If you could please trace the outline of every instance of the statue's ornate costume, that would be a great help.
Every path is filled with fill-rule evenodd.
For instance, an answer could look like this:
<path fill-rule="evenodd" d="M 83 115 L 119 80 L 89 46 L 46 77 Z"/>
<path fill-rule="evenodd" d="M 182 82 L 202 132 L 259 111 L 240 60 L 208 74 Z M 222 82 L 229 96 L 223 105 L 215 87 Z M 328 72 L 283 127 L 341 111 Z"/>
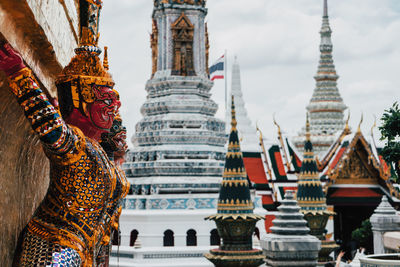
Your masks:
<path fill-rule="evenodd" d="M 50 184 L 47 194 L 26 227 L 22 240 L 22 247 L 17 264 L 19 266 L 96 266 L 96 259 L 102 246 L 109 246 L 112 227 L 118 227 L 121 199 L 126 196 L 129 186 L 123 173 L 114 165 L 98 142 L 101 134 L 109 131 L 120 105 L 118 94 L 113 88 L 114 83 L 98 57 L 101 51 L 97 46 L 98 36 L 98 18 L 101 7 L 101 0 L 80 0 L 81 23 L 80 46 L 75 50 L 76 55 L 58 78 L 57 83 L 60 105 L 60 110 L 52 105 L 43 92 L 29 69 L 24 67 L 22 60 L 8 44 L 1 47 L 0 60 L 0 68 L 9 76 L 10 86 L 33 129 L 40 137 L 45 152 L 50 161 Z"/>
<path fill-rule="evenodd" d="M 121 179 L 117 179 L 116 184 L 111 200 L 108 204 L 106 212 L 114 218 L 108 236 L 112 238 L 114 231 L 119 232 L 118 220 L 122 210 L 122 204 L 123 198 L 119 197 L 122 195 L 126 196 L 129 185 L 124 172 L 120 167 L 123 162 L 123 158 L 127 149 L 126 138 L 126 128 L 122 125 L 122 121 L 121 117 L 117 115 L 109 132 L 102 134 L 100 144 L 108 155 L 109 159 L 113 161 L 120 178 Z M 110 240 L 107 245 L 105 241 L 96 259 L 97 266 L 107 267 L 112 245 Z"/>

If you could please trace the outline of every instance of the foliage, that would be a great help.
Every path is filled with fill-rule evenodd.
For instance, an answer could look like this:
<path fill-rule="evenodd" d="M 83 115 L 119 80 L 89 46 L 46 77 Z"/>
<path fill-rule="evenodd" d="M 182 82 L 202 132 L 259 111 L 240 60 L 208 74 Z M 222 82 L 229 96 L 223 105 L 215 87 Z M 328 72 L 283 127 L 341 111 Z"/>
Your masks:
<path fill-rule="evenodd" d="M 386 141 L 385 145 L 381 152 L 381 154 L 385 160 L 387 162 L 393 165 L 397 176 L 396 180 L 400 178 L 400 110 L 399 105 L 396 101 L 392 107 L 385 111 L 381 119 L 383 123 L 379 129 L 382 135 L 381 139 Z"/>
<path fill-rule="evenodd" d="M 369 219 L 362 221 L 361 227 L 354 230 L 351 235 L 352 239 L 353 240 L 357 241 L 360 245 L 362 247 L 368 247 L 372 236 L 372 227 L 370 222 Z"/>

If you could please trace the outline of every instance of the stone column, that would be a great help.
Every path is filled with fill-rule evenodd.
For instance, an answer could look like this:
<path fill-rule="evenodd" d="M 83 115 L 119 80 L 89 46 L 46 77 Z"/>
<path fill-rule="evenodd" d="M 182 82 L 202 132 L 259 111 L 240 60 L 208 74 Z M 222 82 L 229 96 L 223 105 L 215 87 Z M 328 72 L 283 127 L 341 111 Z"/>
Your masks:
<path fill-rule="evenodd" d="M 383 240 L 383 236 L 385 232 L 394 231 L 400 231 L 400 216 L 396 214 L 396 210 L 392 207 L 388 201 L 387 197 L 384 195 L 380 204 L 375 210 L 373 214 L 370 219 L 371 225 L 372 225 L 374 248 L 374 254 L 380 254 L 385 253 L 385 250 Z"/>
<path fill-rule="evenodd" d="M 261 242 L 263 252 L 266 257 L 266 266 L 271 267 L 280 266 L 291 267 L 289 266 L 308 267 L 317 266 L 318 253 L 321 247 L 321 241 L 309 234 L 310 230 L 307 226 L 307 222 L 303 219 L 303 215 L 299 211 L 300 209 L 294 196 L 294 191 L 287 191 L 280 207 L 278 207 L 279 212 L 276 215 L 276 219 L 273 220 L 273 226 L 270 228 L 273 234 L 268 234 Z"/>

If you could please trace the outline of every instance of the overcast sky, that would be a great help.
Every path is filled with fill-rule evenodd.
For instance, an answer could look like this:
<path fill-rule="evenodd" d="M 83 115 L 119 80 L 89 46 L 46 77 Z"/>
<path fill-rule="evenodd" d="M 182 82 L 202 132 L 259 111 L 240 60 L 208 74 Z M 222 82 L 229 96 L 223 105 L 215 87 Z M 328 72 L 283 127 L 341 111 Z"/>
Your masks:
<path fill-rule="evenodd" d="M 241 69 L 242 89 L 248 113 L 254 125 L 257 121 L 265 136 L 275 138 L 276 131 L 272 122 L 273 112 L 285 133 L 295 134 L 304 125 L 306 106 L 311 98 L 315 85 L 313 77 L 317 70 L 323 0 L 208 0 L 207 6 L 209 11 L 207 18 L 210 38 L 210 64 L 223 54 L 226 48 L 228 52 L 229 73 L 234 55 L 238 56 Z M 336 69 L 339 76 L 338 87 L 344 102 L 351 111 L 350 125 L 356 130 L 362 112 L 364 114 L 363 131 L 368 134 L 373 122 L 374 115 L 380 118 L 384 110 L 400 99 L 400 0 L 329 0 L 329 16 L 332 30 L 333 54 Z M 121 96 L 122 102 L 121 113 L 128 130 L 129 139 L 134 133 L 135 125 L 141 118 L 140 109 L 146 98 L 145 83 L 149 79 L 151 70 L 151 54 L 149 36 L 151 29 L 152 0 L 105 0 L 101 18 L 101 44 L 109 46 L 110 68 Z M 212 90 L 212 99 L 220 105 L 217 117 L 224 118 L 224 80 L 217 80 Z M 230 72 L 227 80 L 230 86 Z"/>

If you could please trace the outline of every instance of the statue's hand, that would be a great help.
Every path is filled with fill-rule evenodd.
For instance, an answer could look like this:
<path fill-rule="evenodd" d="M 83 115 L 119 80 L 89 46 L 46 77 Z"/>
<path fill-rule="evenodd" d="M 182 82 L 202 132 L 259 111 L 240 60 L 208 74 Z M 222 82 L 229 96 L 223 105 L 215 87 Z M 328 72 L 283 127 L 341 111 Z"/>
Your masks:
<path fill-rule="evenodd" d="M 5 44 L 0 45 L 0 70 L 5 72 L 7 76 L 11 76 L 20 70 L 26 67 L 23 62 L 22 57 L 7 43 Z"/>

